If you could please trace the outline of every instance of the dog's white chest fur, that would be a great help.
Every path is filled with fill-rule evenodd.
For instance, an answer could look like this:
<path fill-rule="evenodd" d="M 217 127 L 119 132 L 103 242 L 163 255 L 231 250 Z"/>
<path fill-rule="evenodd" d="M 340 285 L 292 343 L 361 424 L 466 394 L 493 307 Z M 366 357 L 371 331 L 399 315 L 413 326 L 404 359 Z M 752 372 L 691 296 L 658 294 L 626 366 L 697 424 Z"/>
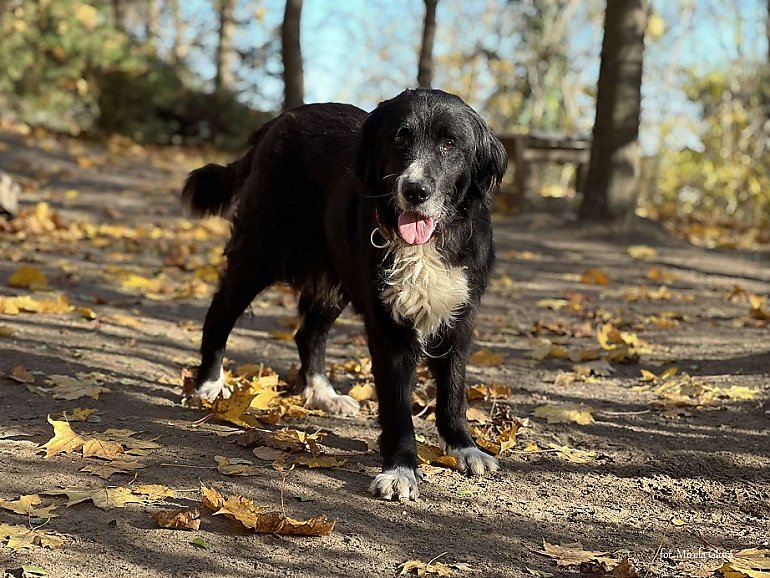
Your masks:
<path fill-rule="evenodd" d="M 390 307 L 392 316 L 396 322 L 413 325 L 422 341 L 435 334 L 444 325 L 451 326 L 456 316 L 468 301 L 469 293 L 468 281 L 464 268 L 445 264 L 433 241 L 420 245 L 410 245 L 397 241 L 390 250 L 393 255 L 393 264 L 383 272 L 384 287 L 381 293 L 381 300 Z"/>

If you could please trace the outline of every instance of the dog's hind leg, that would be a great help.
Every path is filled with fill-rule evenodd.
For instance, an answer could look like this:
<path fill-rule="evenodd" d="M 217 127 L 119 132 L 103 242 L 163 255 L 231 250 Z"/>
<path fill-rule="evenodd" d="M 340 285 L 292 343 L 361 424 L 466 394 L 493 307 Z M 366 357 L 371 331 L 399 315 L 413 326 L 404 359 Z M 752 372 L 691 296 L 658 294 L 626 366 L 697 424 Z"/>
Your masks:
<path fill-rule="evenodd" d="M 314 299 L 306 293 L 300 296 L 298 307 L 301 318 L 301 324 L 296 334 L 295 339 L 301 362 L 297 385 L 301 390 L 307 407 L 323 410 L 331 414 L 342 415 L 356 415 L 359 410 L 359 403 L 349 396 L 337 394 L 326 375 L 325 363 L 326 342 L 330 328 L 348 302 L 343 298 L 323 301 Z"/>
<path fill-rule="evenodd" d="M 247 260 L 229 255 L 227 267 L 221 279 L 220 286 L 211 303 L 204 322 L 201 349 L 201 360 L 196 379 L 197 387 L 194 396 L 212 401 L 221 393 L 227 397 L 230 393 L 225 387 L 222 365 L 227 340 L 237 320 L 257 294 L 263 290 L 273 282 L 273 278 L 264 272 L 273 270 L 251 256 Z"/>

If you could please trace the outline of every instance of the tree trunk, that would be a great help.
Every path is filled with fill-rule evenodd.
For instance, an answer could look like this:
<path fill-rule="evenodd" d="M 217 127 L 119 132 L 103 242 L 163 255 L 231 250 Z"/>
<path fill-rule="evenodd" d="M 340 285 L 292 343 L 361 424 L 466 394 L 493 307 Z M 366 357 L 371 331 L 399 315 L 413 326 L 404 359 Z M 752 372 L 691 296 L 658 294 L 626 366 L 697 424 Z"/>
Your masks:
<path fill-rule="evenodd" d="M 303 67 L 300 38 L 300 31 L 302 0 L 286 0 L 285 11 L 281 32 L 284 86 L 284 102 L 283 109 L 287 110 L 302 105 L 304 101 L 304 90 Z"/>
<path fill-rule="evenodd" d="M 234 48 L 233 42 L 235 31 L 235 27 L 234 12 L 236 0 L 219 0 L 219 41 L 217 50 L 215 86 L 215 91 L 228 91 L 232 92 L 234 89 L 234 66 L 236 54 Z"/>
<path fill-rule="evenodd" d="M 641 105 L 641 92 L 644 40 L 648 11 L 648 0 L 607 0 L 602 48 L 592 149 L 586 187 L 579 213 L 580 220 L 598 221 L 629 222 L 634 216 L 639 191 L 640 149 L 638 137 Z"/>
<path fill-rule="evenodd" d="M 147 42 L 154 51 L 157 51 L 160 28 L 160 5 L 158 0 L 147 0 L 146 29 L 145 33 Z"/>
<path fill-rule="evenodd" d="M 185 37 L 186 31 L 185 21 L 180 11 L 179 0 L 168 0 L 169 10 L 170 10 L 174 31 L 174 42 L 172 51 L 173 57 L 173 62 L 175 66 L 183 65 L 189 51 L 189 46 Z"/>
<path fill-rule="evenodd" d="M 112 0 L 113 16 L 114 28 L 121 32 L 126 32 L 126 3 L 122 0 Z"/>
<path fill-rule="evenodd" d="M 432 83 L 433 61 L 433 51 L 436 23 L 436 11 L 438 0 L 425 0 L 425 6 L 426 10 L 424 19 L 422 39 L 419 57 L 417 82 L 419 87 L 431 88 Z"/>

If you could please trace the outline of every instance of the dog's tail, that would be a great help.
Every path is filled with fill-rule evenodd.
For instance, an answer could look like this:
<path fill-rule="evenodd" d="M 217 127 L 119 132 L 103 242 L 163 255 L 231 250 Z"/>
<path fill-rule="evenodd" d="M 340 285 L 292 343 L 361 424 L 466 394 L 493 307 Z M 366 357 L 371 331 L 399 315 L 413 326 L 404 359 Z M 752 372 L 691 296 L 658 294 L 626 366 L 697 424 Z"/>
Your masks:
<path fill-rule="evenodd" d="M 272 121 L 265 124 L 250 137 L 248 143 L 249 149 L 243 157 L 225 166 L 214 164 L 209 164 L 193 171 L 189 174 L 184 186 L 181 197 L 182 203 L 188 214 L 194 217 L 200 217 L 215 215 L 231 218 L 237 203 L 237 199 L 243 184 L 249 176 L 255 151 L 262 138 L 272 124 Z"/>
<path fill-rule="evenodd" d="M 190 215 L 194 217 L 201 217 L 211 215 L 227 216 L 234 202 L 237 190 L 242 182 L 238 183 L 239 165 L 243 159 L 225 166 L 214 164 L 209 164 L 190 173 L 185 183 L 182 193 L 182 204 Z"/>

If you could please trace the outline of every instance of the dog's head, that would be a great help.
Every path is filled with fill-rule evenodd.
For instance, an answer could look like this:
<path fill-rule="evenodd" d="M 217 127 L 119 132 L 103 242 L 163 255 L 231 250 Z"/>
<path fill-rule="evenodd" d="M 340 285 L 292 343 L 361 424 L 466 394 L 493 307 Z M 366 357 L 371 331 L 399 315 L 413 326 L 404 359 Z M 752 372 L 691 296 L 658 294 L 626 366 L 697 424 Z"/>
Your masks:
<path fill-rule="evenodd" d="M 404 92 L 392 99 L 382 102 L 364 121 L 359 146 L 356 171 L 365 186 L 365 194 L 376 198 L 380 223 L 392 231 L 396 231 L 408 244 L 422 244 L 428 241 L 435 230 L 450 222 L 473 201 L 489 204 L 493 190 L 500 183 L 508 163 L 505 149 L 478 114 L 458 97 L 438 90 L 418 89 Z"/>

